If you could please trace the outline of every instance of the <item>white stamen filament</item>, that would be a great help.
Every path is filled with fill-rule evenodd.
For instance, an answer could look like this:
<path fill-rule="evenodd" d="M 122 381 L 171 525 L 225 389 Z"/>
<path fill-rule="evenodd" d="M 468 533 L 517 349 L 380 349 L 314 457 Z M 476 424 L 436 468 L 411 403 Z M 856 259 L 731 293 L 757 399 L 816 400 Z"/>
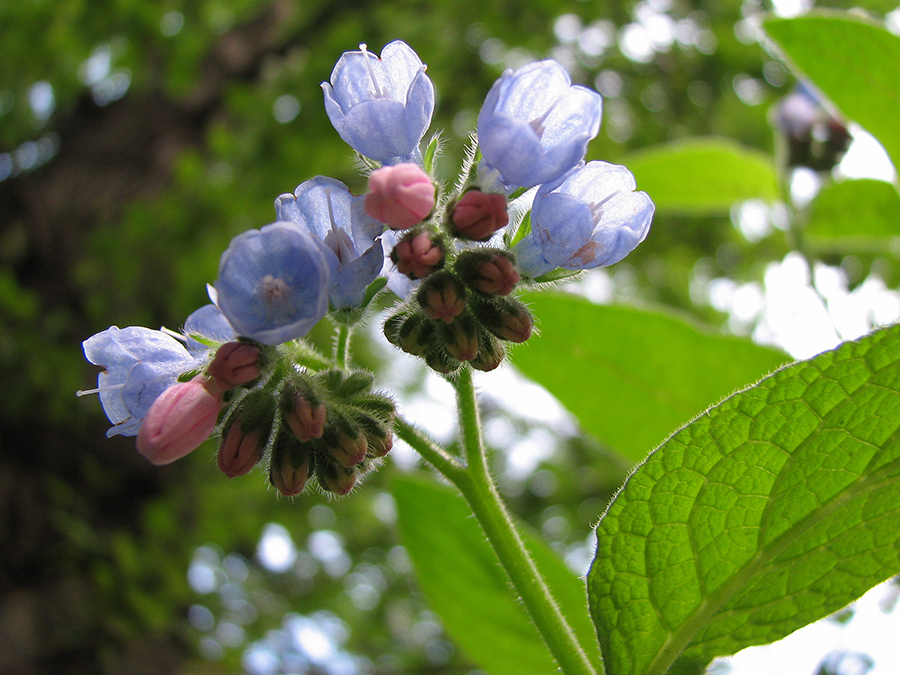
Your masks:
<path fill-rule="evenodd" d="M 559 102 L 562 99 L 558 99 L 553 102 L 543 114 L 533 120 L 530 121 L 529 124 L 535 132 L 540 140 L 545 130 L 544 122 Z"/>
<path fill-rule="evenodd" d="M 331 226 L 331 231 L 324 237 L 324 242 L 336 255 L 340 264 L 344 263 L 355 258 L 355 248 L 347 233 L 337 225 L 334 215 L 330 188 L 325 188 L 326 199 Z"/>
<path fill-rule="evenodd" d="M 379 86 L 371 63 L 369 59 L 369 53 L 367 50 L 367 45 L 363 43 L 359 45 L 361 51 L 374 88 L 374 97 L 379 98 L 383 98 L 384 96 Z M 378 59 L 378 56 L 371 55 L 375 58 Z"/>
<path fill-rule="evenodd" d="M 110 385 L 87 390 L 79 390 L 75 392 L 76 396 L 81 397 L 87 395 L 99 394 L 100 393 L 120 389 L 124 387 L 124 383 L 114 385 Z"/>
<path fill-rule="evenodd" d="M 592 219 L 595 224 L 599 222 L 602 216 L 602 206 L 618 194 L 618 192 L 614 192 L 598 202 L 592 202 L 588 205 L 591 213 Z"/>

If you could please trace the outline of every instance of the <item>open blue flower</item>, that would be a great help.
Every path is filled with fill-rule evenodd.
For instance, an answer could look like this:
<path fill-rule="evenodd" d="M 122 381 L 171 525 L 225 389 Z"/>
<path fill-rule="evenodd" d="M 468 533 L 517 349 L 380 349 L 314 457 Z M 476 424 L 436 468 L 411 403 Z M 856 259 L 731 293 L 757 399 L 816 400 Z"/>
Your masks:
<path fill-rule="evenodd" d="M 197 335 L 216 343 L 225 343 L 234 340 L 237 336 L 236 332 L 215 304 L 207 304 L 194 311 L 186 320 L 183 328 L 188 350 L 196 356 L 205 356 L 209 349 L 208 346 L 193 338 L 192 335 Z"/>
<path fill-rule="evenodd" d="M 581 270 L 613 264 L 623 259 L 645 238 L 649 230 L 655 206 L 645 192 L 634 192 L 636 186 L 634 177 L 625 167 L 604 162 L 593 161 L 576 168 L 554 183 L 540 186 L 535 196 L 531 213 L 531 234 L 516 245 L 515 254 L 522 273 L 531 277 L 539 276 L 559 267 L 570 270 Z"/>
<path fill-rule="evenodd" d="M 105 413 L 114 426 L 108 430 L 107 435 L 136 436 L 151 404 L 160 394 L 177 381 L 178 376 L 199 366 L 199 361 L 191 355 L 182 343 L 162 331 L 141 327 L 128 327 L 123 329 L 113 326 L 83 341 L 83 350 L 88 361 L 105 369 L 98 375 L 98 389 L 78 394 L 98 393 Z"/>
<path fill-rule="evenodd" d="M 326 113 L 342 139 L 361 154 L 384 164 L 419 160 L 419 142 L 430 124 L 435 100 L 433 85 L 425 73 L 425 66 L 413 50 L 402 41 L 394 41 L 385 46 L 379 59 L 362 45 L 359 51 L 345 52 L 338 61 L 328 82 L 322 83 Z"/>
<path fill-rule="evenodd" d="M 320 245 L 311 235 L 289 222 L 277 222 L 257 230 L 251 230 L 234 238 L 220 259 L 219 276 L 215 284 L 218 308 L 238 334 L 268 345 L 277 345 L 306 335 L 328 310 L 329 269 Z"/>
<path fill-rule="evenodd" d="M 588 142 L 598 134 L 600 124 L 602 101 L 599 94 L 584 87 L 572 84 L 568 74 L 560 64 L 551 59 L 525 65 L 516 71 L 508 70 L 494 83 L 483 104 L 478 117 L 478 142 L 486 167 L 499 173 L 500 182 L 509 187 L 531 187 L 555 180 L 583 160 Z M 483 186 L 485 190 L 493 189 L 493 185 Z"/>
<path fill-rule="evenodd" d="M 283 194 L 275 200 L 275 210 L 279 220 L 292 222 L 312 235 L 321 244 L 330 272 L 329 302 L 333 309 L 358 306 L 363 302 L 367 286 L 378 277 L 384 265 L 384 254 L 378 238 L 385 226 L 367 215 L 363 209 L 364 197 L 352 195 L 344 184 L 332 178 L 319 176 L 300 184 L 293 194 Z"/>

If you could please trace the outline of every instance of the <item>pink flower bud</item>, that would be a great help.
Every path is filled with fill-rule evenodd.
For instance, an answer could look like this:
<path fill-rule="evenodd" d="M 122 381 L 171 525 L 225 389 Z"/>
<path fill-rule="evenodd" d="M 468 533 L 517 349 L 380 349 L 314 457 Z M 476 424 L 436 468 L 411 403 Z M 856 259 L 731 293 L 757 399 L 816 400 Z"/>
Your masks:
<path fill-rule="evenodd" d="M 296 438 L 302 442 L 306 442 L 314 438 L 321 438 L 326 417 L 326 407 L 320 403 L 314 406 L 304 394 L 298 393 L 294 397 L 294 403 L 293 408 L 286 411 L 283 417 L 288 426 Z"/>
<path fill-rule="evenodd" d="M 464 193 L 453 207 L 451 214 L 451 228 L 456 236 L 477 241 L 484 241 L 490 238 L 494 233 L 508 224 L 507 202 L 505 195 L 483 192 L 475 188 Z"/>
<path fill-rule="evenodd" d="M 444 251 L 438 242 L 433 239 L 431 233 L 421 232 L 412 236 L 408 235 L 398 242 L 391 253 L 391 259 L 396 265 L 399 272 L 413 279 L 419 279 L 424 278 L 443 265 L 444 259 Z"/>
<path fill-rule="evenodd" d="M 435 190 L 428 175 L 416 164 L 405 163 L 379 168 L 370 174 L 368 183 L 369 193 L 365 196 L 364 209 L 368 215 L 395 230 L 403 230 L 419 223 L 426 218 L 434 206 Z"/>
<path fill-rule="evenodd" d="M 206 372 L 214 378 L 221 389 L 226 390 L 252 382 L 260 376 L 260 370 L 259 366 L 261 351 L 259 346 L 245 342 L 230 342 L 220 346 Z"/>
<path fill-rule="evenodd" d="M 201 374 L 188 382 L 179 382 L 166 389 L 152 404 L 142 424 L 137 437 L 137 450 L 154 464 L 160 465 L 172 462 L 188 454 L 208 438 L 215 426 L 222 404 L 220 392 L 214 381 Z"/>
<path fill-rule="evenodd" d="M 241 422 L 236 422 L 227 431 L 220 446 L 217 459 L 218 467 L 227 477 L 232 478 L 246 474 L 258 463 L 262 456 L 264 447 L 260 441 L 259 429 L 245 433 L 241 430 Z"/>

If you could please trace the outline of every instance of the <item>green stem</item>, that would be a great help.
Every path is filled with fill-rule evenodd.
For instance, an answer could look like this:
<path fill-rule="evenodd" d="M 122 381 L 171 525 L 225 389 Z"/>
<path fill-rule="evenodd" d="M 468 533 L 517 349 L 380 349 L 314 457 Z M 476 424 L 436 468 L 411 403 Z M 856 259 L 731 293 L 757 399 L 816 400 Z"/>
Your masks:
<path fill-rule="evenodd" d="M 335 366 L 342 370 L 346 368 L 351 330 L 349 325 L 342 323 L 338 325 L 338 331 L 335 344 Z"/>
<path fill-rule="evenodd" d="M 533 621 L 563 673 L 567 675 L 594 675 L 596 671 L 566 620 L 523 542 L 490 474 L 483 442 L 476 395 L 471 370 L 465 367 L 455 382 L 462 438 L 469 468 L 456 476 L 446 475 L 458 487 L 469 504 Z"/>
<path fill-rule="evenodd" d="M 399 438 L 406 442 L 443 475 L 455 484 L 463 478 L 466 468 L 459 460 L 448 453 L 441 447 L 428 438 L 414 426 L 398 416 L 395 420 L 395 429 Z"/>

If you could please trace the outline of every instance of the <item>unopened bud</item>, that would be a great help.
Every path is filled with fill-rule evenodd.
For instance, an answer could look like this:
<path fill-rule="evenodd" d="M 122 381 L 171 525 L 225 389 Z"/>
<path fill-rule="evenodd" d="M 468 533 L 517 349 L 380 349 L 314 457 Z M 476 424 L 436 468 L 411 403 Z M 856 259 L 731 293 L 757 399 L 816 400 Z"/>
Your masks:
<path fill-rule="evenodd" d="M 209 437 L 215 427 L 222 404 L 220 391 L 215 383 L 205 376 L 199 375 L 190 381 L 176 383 L 164 391 L 152 404 L 140 428 L 137 438 L 137 450 L 154 464 L 160 465 L 172 462 L 190 453 Z"/>
<path fill-rule="evenodd" d="M 464 193 L 452 208 L 450 218 L 450 228 L 455 236 L 477 241 L 484 241 L 490 238 L 494 233 L 507 225 L 509 221 L 507 210 L 507 201 L 505 195 L 483 192 L 477 189 L 471 189 Z"/>
<path fill-rule="evenodd" d="M 313 402 L 309 396 L 299 391 L 289 392 L 285 390 L 289 398 L 288 405 L 283 406 L 283 418 L 293 434 L 302 443 L 322 436 L 326 417 L 326 406 L 320 402 Z"/>
<path fill-rule="evenodd" d="M 489 295 L 506 296 L 513 290 L 520 279 L 520 275 L 516 269 L 512 257 L 504 251 L 493 249 L 483 249 L 467 251 L 460 255 L 456 267 L 457 271 L 464 283 L 482 294 Z"/>
<path fill-rule="evenodd" d="M 265 447 L 261 439 L 259 430 L 253 430 L 246 433 L 242 430 L 239 420 L 230 426 L 224 435 L 219 450 L 217 458 L 218 467 L 227 477 L 232 478 L 246 474 L 259 462 L 262 457 Z"/>
<path fill-rule="evenodd" d="M 505 357 L 505 349 L 498 339 L 486 331 L 482 331 L 480 338 L 480 347 L 478 353 L 475 358 L 470 361 L 470 365 L 474 368 L 484 372 L 488 372 L 498 367 L 502 362 Z"/>
<path fill-rule="evenodd" d="M 340 465 L 346 468 L 352 468 L 364 460 L 367 452 L 368 442 L 365 436 L 357 430 L 340 430 L 332 428 L 323 436 L 323 440 L 332 456 Z"/>
<path fill-rule="evenodd" d="M 368 215 L 395 230 L 403 230 L 418 224 L 426 218 L 433 208 L 435 199 L 435 189 L 429 177 L 418 165 L 411 163 L 404 163 L 380 168 L 370 174 L 368 184 L 369 191 L 364 200 L 364 210 Z"/>
<path fill-rule="evenodd" d="M 349 469 L 333 463 L 327 462 L 322 462 L 317 468 L 316 475 L 320 485 L 326 491 L 342 496 L 347 494 L 351 491 L 357 480 L 357 472 L 353 469 Z"/>
<path fill-rule="evenodd" d="M 214 357 L 207 369 L 207 373 L 213 377 L 222 390 L 227 390 L 250 383 L 260 376 L 260 364 L 261 350 L 259 346 L 248 342 L 236 341 L 223 344 L 218 348 Z"/>
<path fill-rule="evenodd" d="M 454 275 L 448 272 L 437 272 L 426 279 L 418 291 L 416 297 L 425 314 L 429 319 L 450 323 L 466 309 L 466 299 L 465 290 L 459 279 Z"/>
<path fill-rule="evenodd" d="M 407 318 L 401 326 L 399 330 L 398 341 L 398 346 L 404 351 L 412 355 L 421 355 L 427 348 L 431 342 L 434 334 L 434 323 L 423 314 L 419 313 L 415 313 Z"/>
<path fill-rule="evenodd" d="M 449 324 L 440 324 L 439 335 L 443 346 L 449 355 L 460 361 L 470 361 L 477 355 L 479 348 L 479 326 L 470 313 L 463 313 L 453 322 Z"/>
<path fill-rule="evenodd" d="M 534 327 L 532 315 L 524 304 L 514 299 L 501 297 L 488 299 L 482 298 L 473 303 L 473 312 L 484 327 L 499 338 L 516 343 L 523 343 L 531 336 Z"/>
<path fill-rule="evenodd" d="M 290 497 L 302 492 L 309 477 L 310 467 L 311 448 L 306 444 L 300 442 L 285 430 L 281 429 L 276 435 L 272 447 L 269 469 L 270 481 L 282 495 Z"/>
<path fill-rule="evenodd" d="M 434 370 L 444 375 L 448 375 L 458 370 L 462 363 L 448 354 L 441 344 L 435 344 L 432 348 L 425 352 L 424 356 L 426 364 Z"/>
<path fill-rule="evenodd" d="M 400 240 L 391 252 L 390 256 L 398 271 L 412 279 L 422 279 L 443 266 L 445 257 L 444 249 L 440 239 L 431 233 L 417 230 L 409 233 Z"/>
<path fill-rule="evenodd" d="M 290 455 L 284 455 L 277 467 L 274 465 L 270 466 L 270 481 L 282 495 L 289 497 L 294 496 L 302 492 L 309 477 L 309 464 L 308 460 L 304 460 L 299 467 L 293 465 Z"/>

